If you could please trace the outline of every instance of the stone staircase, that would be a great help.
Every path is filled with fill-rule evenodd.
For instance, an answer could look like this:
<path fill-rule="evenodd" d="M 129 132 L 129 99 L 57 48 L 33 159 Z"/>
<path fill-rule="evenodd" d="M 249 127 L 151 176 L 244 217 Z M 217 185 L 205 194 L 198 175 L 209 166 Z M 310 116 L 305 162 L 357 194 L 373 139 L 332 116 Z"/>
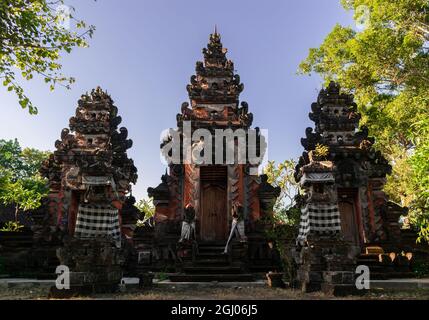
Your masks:
<path fill-rule="evenodd" d="M 237 242 L 232 243 L 228 254 L 224 253 L 225 242 L 215 241 L 207 241 L 198 243 L 198 248 L 195 253 L 193 261 L 185 261 L 182 266 L 182 273 L 169 274 L 169 280 L 177 282 L 210 282 L 214 281 L 223 282 L 245 282 L 254 280 L 254 276 L 245 271 L 243 260 L 246 255 L 244 244 Z"/>
<path fill-rule="evenodd" d="M 404 278 L 413 278 L 414 276 L 411 267 L 411 263 L 412 255 L 406 256 L 392 252 L 390 253 L 385 253 L 381 247 L 375 246 L 366 248 L 364 253 L 360 254 L 357 258 L 357 265 L 365 265 L 369 267 L 371 280 L 382 280 Z"/>

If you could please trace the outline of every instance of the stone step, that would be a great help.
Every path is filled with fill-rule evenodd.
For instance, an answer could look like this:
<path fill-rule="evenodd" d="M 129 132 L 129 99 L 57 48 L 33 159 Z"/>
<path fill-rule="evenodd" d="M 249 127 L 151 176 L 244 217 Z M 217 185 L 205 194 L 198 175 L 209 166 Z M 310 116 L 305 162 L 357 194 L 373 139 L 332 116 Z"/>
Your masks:
<path fill-rule="evenodd" d="M 202 240 L 198 241 L 198 246 L 225 246 L 227 240 L 213 240 L 201 241 Z"/>
<path fill-rule="evenodd" d="M 371 255 L 364 255 L 366 256 L 361 256 L 357 257 L 357 261 L 371 261 L 376 262 L 380 261 L 378 257 L 379 256 Z"/>
<path fill-rule="evenodd" d="M 268 272 L 271 271 L 273 271 L 279 267 L 268 265 L 269 264 L 265 265 L 257 266 L 259 265 L 253 265 L 249 266 L 249 271 L 254 272 L 258 272 L 264 275 Z"/>
<path fill-rule="evenodd" d="M 373 280 L 386 280 L 390 278 L 388 273 L 386 272 L 371 272 L 370 275 L 370 279 Z"/>
<path fill-rule="evenodd" d="M 202 242 L 198 243 L 198 247 L 201 249 L 202 248 L 222 249 L 223 250 L 225 248 L 227 241 L 220 241 L 216 242 Z M 240 248 L 244 247 L 244 244 L 239 242 L 233 242 L 229 245 L 233 248 Z"/>
<path fill-rule="evenodd" d="M 196 255 L 196 257 L 200 257 L 204 259 L 209 258 L 217 259 L 221 259 L 225 258 L 225 260 L 228 256 L 228 255 L 223 253 L 217 252 L 198 252 Z"/>
<path fill-rule="evenodd" d="M 410 271 L 405 271 L 403 272 L 392 272 L 388 273 L 390 279 L 399 279 L 410 278 L 414 277 L 414 273 Z"/>
<path fill-rule="evenodd" d="M 199 266 L 194 265 L 190 266 L 184 266 L 183 269 L 185 273 L 194 274 L 237 274 L 241 272 L 243 270 L 238 266 Z"/>
<path fill-rule="evenodd" d="M 379 258 L 375 259 L 371 259 L 369 258 L 363 259 L 365 258 L 359 258 L 358 260 L 357 258 L 357 263 L 360 264 L 376 264 L 380 263 L 378 259 Z"/>
<path fill-rule="evenodd" d="M 198 253 L 199 254 L 212 254 L 221 255 L 225 255 L 224 251 L 224 247 L 216 249 L 212 248 L 206 249 L 208 248 L 199 248 Z M 232 250 L 230 250 L 228 254 L 235 253 L 240 253 L 244 251 L 240 248 L 232 248 Z"/>
<path fill-rule="evenodd" d="M 222 252 L 218 251 L 209 251 L 199 250 L 201 251 L 197 252 L 197 255 L 205 256 L 207 255 L 224 256 L 225 256 L 227 255 L 223 253 L 223 250 Z"/>
<path fill-rule="evenodd" d="M 371 280 L 370 285 L 371 289 L 392 290 L 404 291 L 407 290 L 429 290 L 429 280 L 427 277 L 426 279 L 404 278 L 405 279 L 400 279 L 378 280 Z"/>
<path fill-rule="evenodd" d="M 357 265 L 363 265 L 369 267 L 370 269 L 374 268 L 378 268 L 380 267 L 384 268 L 389 267 L 394 265 L 385 265 L 378 263 L 362 263 L 358 262 Z"/>
<path fill-rule="evenodd" d="M 36 279 L 41 280 L 45 280 L 56 279 L 57 277 L 58 276 L 54 273 L 55 270 L 52 271 L 54 272 L 44 272 L 37 273 L 36 278 Z"/>
<path fill-rule="evenodd" d="M 394 272 L 395 272 L 395 270 L 391 268 L 388 269 L 383 267 L 370 267 L 369 269 L 371 274 L 378 273 L 383 273 L 388 274 Z"/>
<path fill-rule="evenodd" d="M 411 272 L 371 272 L 370 276 L 371 280 L 379 280 L 398 279 L 402 279 L 411 278 L 415 275 Z"/>
<path fill-rule="evenodd" d="M 217 266 L 221 265 L 225 265 L 225 266 L 229 264 L 229 261 L 226 259 L 215 259 L 197 258 L 195 262 L 193 263 L 196 265 L 200 265 L 207 266 L 205 265 L 211 266 L 215 265 Z"/>
<path fill-rule="evenodd" d="M 224 252 L 224 246 L 208 246 L 204 247 L 198 247 L 198 251 L 201 252 L 217 252 L 221 253 Z"/>
<path fill-rule="evenodd" d="M 376 255 L 365 255 L 361 254 L 357 260 L 357 265 L 365 265 L 369 267 L 371 274 L 371 278 L 379 279 L 401 278 L 406 277 L 412 277 L 413 275 L 408 266 L 399 266 L 392 263 L 386 264 L 380 263 Z"/>
<path fill-rule="evenodd" d="M 244 274 L 241 273 L 237 274 L 179 274 L 169 275 L 169 280 L 176 282 L 245 282 L 254 281 L 254 276 L 251 274 Z"/>
<path fill-rule="evenodd" d="M 197 258 L 201 257 L 203 259 L 227 259 L 228 257 L 228 255 L 222 253 L 206 252 L 198 252 L 196 256 Z"/>

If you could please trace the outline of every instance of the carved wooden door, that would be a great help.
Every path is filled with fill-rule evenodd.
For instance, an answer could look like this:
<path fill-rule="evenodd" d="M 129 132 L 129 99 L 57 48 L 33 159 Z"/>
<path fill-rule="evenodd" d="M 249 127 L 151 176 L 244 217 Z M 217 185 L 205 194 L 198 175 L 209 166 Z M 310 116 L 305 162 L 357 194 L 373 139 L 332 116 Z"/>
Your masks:
<path fill-rule="evenodd" d="M 202 240 L 225 240 L 227 231 L 227 216 L 226 197 L 227 195 L 225 186 L 214 183 L 204 183 L 202 187 L 201 201 L 202 207 L 201 209 L 200 234 Z"/>
<path fill-rule="evenodd" d="M 201 189 L 201 194 L 200 192 L 201 201 L 199 221 L 200 229 L 199 233 L 201 240 L 227 240 L 228 223 L 227 202 L 227 170 L 226 166 L 209 165 L 200 167 Z"/>
<path fill-rule="evenodd" d="M 355 207 L 353 201 L 339 201 L 339 209 L 341 217 L 341 227 L 343 235 L 346 241 L 350 241 L 353 245 L 359 245 L 358 224 L 357 226 Z"/>

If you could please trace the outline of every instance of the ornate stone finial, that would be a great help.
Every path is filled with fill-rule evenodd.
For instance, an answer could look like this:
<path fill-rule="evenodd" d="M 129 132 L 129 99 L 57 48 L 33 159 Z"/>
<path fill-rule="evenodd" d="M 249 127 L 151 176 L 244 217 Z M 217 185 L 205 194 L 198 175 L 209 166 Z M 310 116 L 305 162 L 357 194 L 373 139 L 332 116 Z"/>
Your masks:
<path fill-rule="evenodd" d="M 162 182 L 155 188 L 150 187 L 147 189 L 148 195 L 149 197 L 153 198 L 154 202 L 155 205 L 159 203 L 168 203 L 168 202 L 170 195 L 169 187 L 168 183 L 169 181 L 169 176 L 167 171 L 166 169 L 166 174 L 162 175 L 161 180 Z"/>
<path fill-rule="evenodd" d="M 330 82 L 327 89 L 328 92 L 334 94 L 339 94 L 340 92 L 340 88 L 339 84 L 333 81 L 330 81 Z"/>

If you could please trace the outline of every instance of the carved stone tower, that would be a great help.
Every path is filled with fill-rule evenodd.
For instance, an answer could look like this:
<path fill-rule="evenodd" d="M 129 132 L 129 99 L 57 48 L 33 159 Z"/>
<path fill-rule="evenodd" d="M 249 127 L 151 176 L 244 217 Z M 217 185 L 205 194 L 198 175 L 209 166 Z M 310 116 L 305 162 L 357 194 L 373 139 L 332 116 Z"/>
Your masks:
<path fill-rule="evenodd" d="M 48 216 L 45 222 L 62 238 L 64 246 L 57 250 L 57 254 L 61 263 L 67 265 L 72 271 L 72 284 L 79 288 L 87 286 L 115 286 L 123 276 L 120 267 L 121 259 L 121 248 L 124 233 L 132 237 L 133 222 L 126 215 L 126 225 L 122 225 L 121 216 L 124 203 L 128 203 L 127 195 L 131 190 L 130 184 L 136 182 L 137 170 L 132 160 L 127 157 L 126 150 L 132 146 L 132 141 L 127 138 L 127 129 L 123 127 L 117 131 L 121 118 L 109 95 L 98 88 L 90 93 L 82 96 L 78 103 L 75 116 L 70 119 L 70 129 L 63 129 L 60 140 L 55 143 L 56 150 L 44 164 L 41 171 L 43 175 L 49 179 L 50 192 L 48 198 Z"/>
<path fill-rule="evenodd" d="M 390 173 L 391 167 L 381 153 L 373 148 L 374 140 L 368 136 L 368 129 L 364 126 L 359 130 L 359 121 L 361 117 L 351 95 L 341 93 L 338 85 L 332 81 L 327 88 L 320 91 L 317 101 L 311 107 L 310 119 L 315 122 L 315 130 L 306 128 L 306 138 L 300 140 L 306 151 L 301 157 L 295 171 L 295 178 L 304 186 L 306 201 L 302 210 L 300 234 L 297 241 L 302 245 L 300 261 L 301 281 L 311 287 L 318 287 L 322 284 L 327 285 L 351 284 L 352 278 L 350 274 L 354 260 L 370 246 L 380 246 L 380 253 L 384 252 L 382 248 L 392 251 L 400 242 L 399 216 L 407 211 L 390 202 L 382 189 L 385 183 L 386 175 Z M 340 275 L 326 274 L 332 270 L 341 271 Z"/>
<path fill-rule="evenodd" d="M 181 113 L 177 115 L 177 131 L 172 130 L 161 146 L 164 156 L 170 160 L 169 170 L 162 178 L 162 183 L 157 187 L 148 189 L 149 196 L 153 197 L 156 208 L 155 217 L 155 241 L 151 250 L 152 264 L 159 265 L 169 264 L 177 266 L 177 260 L 181 266 L 190 254 L 194 256 L 206 246 L 217 247 L 217 255 L 221 255 L 226 245 L 233 247 L 224 250 L 232 256 L 237 255 L 230 260 L 243 270 L 252 266 L 251 262 L 245 263 L 248 259 L 271 261 L 267 241 L 262 239 L 259 221 L 265 215 L 270 214 L 275 200 L 279 193 L 278 189 L 269 187 L 268 183 L 256 173 L 265 152 L 266 142 L 259 128 L 251 129 L 253 115 L 248 112 L 248 103 L 239 101 L 239 95 L 244 87 L 238 75 L 234 73 L 234 63 L 226 58 L 227 49 L 223 48 L 219 34 L 215 31 L 210 37 L 207 47 L 203 49 L 204 62 L 196 62 L 196 75 L 192 76 L 187 89 L 190 101 L 182 104 Z M 241 236 L 230 236 L 235 224 Z M 184 217 L 189 210 L 194 210 L 193 219 Z M 184 249 L 193 242 L 194 249 Z M 188 235 L 195 235 L 192 240 Z"/>

